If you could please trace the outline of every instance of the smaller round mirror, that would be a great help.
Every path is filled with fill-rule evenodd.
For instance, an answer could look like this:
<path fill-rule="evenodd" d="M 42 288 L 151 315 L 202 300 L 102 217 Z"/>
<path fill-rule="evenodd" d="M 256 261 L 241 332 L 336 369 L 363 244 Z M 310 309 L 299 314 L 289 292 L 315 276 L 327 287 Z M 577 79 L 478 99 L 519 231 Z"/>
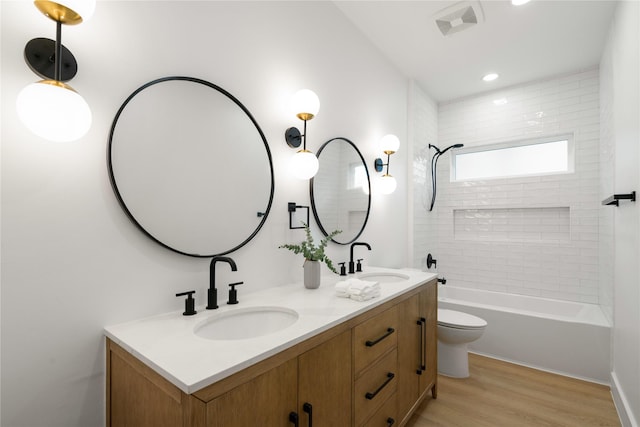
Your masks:
<path fill-rule="evenodd" d="M 345 245 L 353 242 L 362 234 L 368 220 L 371 205 L 369 172 L 365 160 L 355 144 L 346 138 L 338 137 L 325 142 L 318 151 L 319 169 L 317 174 L 310 181 L 310 195 L 313 214 L 320 229 L 325 236 L 336 230 L 343 231 L 331 240 L 336 243 Z"/>

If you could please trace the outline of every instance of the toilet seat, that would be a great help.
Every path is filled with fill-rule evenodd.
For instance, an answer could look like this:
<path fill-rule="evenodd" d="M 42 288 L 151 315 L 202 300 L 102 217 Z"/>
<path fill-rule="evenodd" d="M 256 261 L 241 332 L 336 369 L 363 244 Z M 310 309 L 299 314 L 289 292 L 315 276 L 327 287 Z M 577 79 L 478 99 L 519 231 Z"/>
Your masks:
<path fill-rule="evenodd" d="M 487 327 L 487 322 L 479 317 L 470 314 L 452 310 L 444 309 L 437 309 L 437 321 L 438 325 L 458 329 L 481 329 Z"/>

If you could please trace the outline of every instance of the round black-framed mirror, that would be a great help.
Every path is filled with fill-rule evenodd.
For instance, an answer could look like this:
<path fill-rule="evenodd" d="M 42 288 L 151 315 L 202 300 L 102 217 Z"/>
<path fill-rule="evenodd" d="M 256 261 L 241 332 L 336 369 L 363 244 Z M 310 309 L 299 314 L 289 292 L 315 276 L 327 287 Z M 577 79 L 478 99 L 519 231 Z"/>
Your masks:
<path fill-rule="evenodd" d="M 109 136 L 107 159 L 109 176 L 116 198 L 131 221 L 147 236 L 162 246 L 180 254 L 195 257 L 209 257 L 231 253 L 247 244 L 259 231 L 267 219 L 273 200 L 275 183 L 272 156 L 265 136 L 257 122 L 246 107 L 228 91 L 208 81 L 193 77 L 171 76 L 151 81 L 136 89 L 124 102 L 117 112 L 112 124 Z"/>
<path fill-rule="evenodd" d="M 343 231 L 331 240 L 337 244 L 346 245 L 352 243 L 362 234 L 368 221 L 371 205 L 371 187 L 369 171 L 363 156 L 355 144 L 347 138 L 337 137 L 329 140 L 323 144 L 317 153 L 320 166 L 316 175 L 311 179 L 309 184 L 311 204 L 314 217 L 322 233 L 327 236 L 336 229 Z"/>

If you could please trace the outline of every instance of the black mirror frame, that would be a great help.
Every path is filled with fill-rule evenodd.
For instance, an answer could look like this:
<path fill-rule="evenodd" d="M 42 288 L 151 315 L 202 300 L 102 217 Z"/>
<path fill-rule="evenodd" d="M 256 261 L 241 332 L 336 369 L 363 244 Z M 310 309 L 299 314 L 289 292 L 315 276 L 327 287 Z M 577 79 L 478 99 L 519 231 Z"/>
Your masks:
<path fill-rule="evenodd" d="M 343 137 L 336 137 L 325 142 L 320 148 L 317 153 L 318 160 L 323 149 L 330 143 L 337 140 L 341 140 L 351 145 L 360 158 L 364 166 L 367 177 L 368 189 L 368 199 L 367 210 L 364 222 L 360 230 L 354 238 L 347 242 L 339 242 L 332 238 L 331 241 L 340 245 L 348 245 L 356 241 L 363 232 L 367 224 L 371 209 L 371 180 L 368 167 L 365 160 L 360 151 L 354 143 L 348 139 Z M 314 181 L 315 178 L 311 178 L 309 182 L 310 199 L 312 208 L 313 215 L 317 224 L 324 236 L 328 236 L 329 232 L 324 228 L 318 214 L 315 202 L 313 187 Z"/>
<path fill-rule="evenodd" d="M 193 77 L 181 76 L 169 76 L 150 81 L 141 86 L 128 96 L 118 110 L 115 116 L 110 129 L 107 150 L 107 166 L 110 182 L 115 195 L 121 207 L 132 222 L 143 234 L 163 247 L 179 254 L 199 258 L 210 258 L 215 256 L 228 254 L 237 250 L 245 245 L 256 236 L 264 224 L 267 218 L 272 206 L 274 195 L 275 183 L 273 162 L 271 152 L 266 138 L 258 123 L 246 107 L 236 98 L 226 90 L 208 81 Z M 264 144 L 269 163 L 271 183 L 269 200 L 265 211 L 261 213 L 262 219 L 251 235 L 238 245 L 228 250 L 213 254 L 195 254 L 182 251 L 166 244 L 159 240 L 144 228 L 136 219 L 126 205 L 117 186 L 113 170 L 112 157 L 112 149 L 114 132 L 119 118 L 127 105 L 138 93 L 151 86 L 160 83 L 173 80 L 181 81 L 185 81 L 202 84 L 216 90 L 227 97 L 239 107 L 248 117 L 256 128 Z"/>

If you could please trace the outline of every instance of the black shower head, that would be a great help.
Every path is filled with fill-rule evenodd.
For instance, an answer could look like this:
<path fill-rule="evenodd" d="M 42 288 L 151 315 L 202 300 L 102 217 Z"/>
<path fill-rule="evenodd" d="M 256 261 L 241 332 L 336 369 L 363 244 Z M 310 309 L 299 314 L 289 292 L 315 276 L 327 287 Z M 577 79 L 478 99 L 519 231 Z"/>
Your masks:
<path fill-rule="evenodd" d="M 429 144 L 429 148 L 434 148 L 436 151 L 436 155 L 441 155 L 445 153 L 447 151 L 452 148 L 461 148 L 465 145 L 461 144 L 455 144 L 446 148 L 443 150 L 441 150 L 437 147 L 435 145 Z"/>
<path fill-rule="evenodd" d="M 465 145 L 461 144 L 455 144 L 451 146 L 450 146 L 439 152 L 440 155 L 444 154 L 444 153 L 452 148 L 461 148 Z"/>
<path fill-rule="evenodd" d="M 440 156 L 452 148 L 462 148 L 464 144 L 455 144 L 448 147 L 443 150 L 441 150 L 437 147 L 435 145 L 429 144 L 429 148 L 434 148 L 436 151 L 431 160 L 431 164 L 432 184 L 433 187 L 431 203 L 429 211 L 432 211 L 435 202 L 436 194 L 436 179 L 437 175 L 436 174 L 437 162 Z"/>

